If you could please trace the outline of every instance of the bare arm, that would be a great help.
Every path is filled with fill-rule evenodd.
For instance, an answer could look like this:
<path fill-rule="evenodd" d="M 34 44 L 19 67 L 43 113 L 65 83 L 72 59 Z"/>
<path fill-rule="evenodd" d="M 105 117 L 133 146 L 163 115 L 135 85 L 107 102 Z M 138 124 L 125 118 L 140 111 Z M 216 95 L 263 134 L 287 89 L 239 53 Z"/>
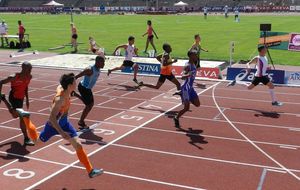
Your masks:
<path fill-rule="evenodd" d="M 184 80 L 190 77 L 191 75 L 190 71 L 188 66 L 185 66 L 184 69 L 184 71 L 182 75 L 182 79 Z"/>
<path fill-rule="evenodd" d="M 27 86 L 25 93 L 26 101 L 26 106 L 28 110 L 29 108 L 29 99 L 28 88 Z"/>
<path fill-rule="evenodd" d="M 7 78 L 0 81 L 0 95 L 2 91 L 2 89 L 3 84 L 5 84 L 9 83 L 15 79 L 15 76 L 11 76 L 7 77 Z"/>
<path fill-rule="evenodd" d="M 208 52 L 208 50 L 201 47 L 201 50 L 207 52 Z"/>
<path fill-rule="evenodd" d="M 162 55 L 158 55 L 156 58 L 161 64 Z"/>
<path fill-rule="evenodd" d="M 126 49 L 127 47 L 127 45 L 119 45 L 119 47 L 118 45 L 113 53 L 113 55 L 115 55 L 118 49 L 122 48 Z"/>
<path fill-rule="evenodd" d="M 83 76 L 91 76 L 93 73 L 92 69 L 88 68 L 87 68 L 75 76 L 76 80 L 77 79 Z"/>
<path fill-rule="evenodd" d="M 153 33 L 154 33 L 157 39 L 158 39 L 157 33 L 156 33 L 154 29 L 153 28 Z"/>
<path fill-rule="evenodd" d="M 143 37 L 149 33 L 147 32 L 142 35 Z"/>
<path fill-rule="evenodd" d="M 174 61 L 168 62 L 168 61 L 170 57 L 168 56 L 170 55 L 165 55 L 164 58 L 164 62 L 162 63 L 164 67 L 165 66 L 172 65 L 172 64 L 177 62 L 177 59 L 172 60 Z"/>
<path fill-rule="evenodd" d="M 257 64 L 258 58 L 256 57 L 254 57 L 251 61 L 247 63 L 247 68 L 250 68 L 250 64 Z"/>

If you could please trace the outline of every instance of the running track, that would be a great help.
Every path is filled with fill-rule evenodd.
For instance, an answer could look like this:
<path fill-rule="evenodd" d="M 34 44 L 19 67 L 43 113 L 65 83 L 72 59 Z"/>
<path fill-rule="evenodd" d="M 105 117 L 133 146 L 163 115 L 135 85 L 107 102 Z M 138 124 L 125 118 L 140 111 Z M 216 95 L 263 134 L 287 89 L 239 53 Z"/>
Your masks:
<path fill-rule="evenodd" d="M 299 139 L 300 129 L 300 89 L 281 87 L 276 89 L 278 99 L 285 103 L 284 107 L 277 108 L 270 106 L 269 95 L 265 88 L 259 87 L 253 91 L 247 91 L 240 86 L 226 88 L 224 83 L 203 81 L 207 84 L 205 89 L 197 87 L 197 91 L 200 95 L 202 106 L 198 109 L 191 107 L 192 111 L 186 114 L 181 121 L 182 129 L 175 129 L 171 117 L 181 106 L 179 99 L 171 95 L 175 90 L 174 86 L 168 82 L 159 90 L 153 90 L 145 88 L 136 91 L 132 87 L 131 76 L 119 75 L 113 75 L 109 78 L 103 73 L 94 90 L 95 94 L 95 106 L 88 118 L 87 123 L 94 128 L 93 132 L 88 132 L 80 135 L 83 144 L 94 166 L 105 168 L 105 174 L 93 179 L 88 178 L 84 169 L 78 161 L 75 153 L 70 145 L 58 135 L 45 144 L 41 143 L 33 147 L 22 147 L 23 140 L 17 119 L 12 119 L 1 103 L 0 126 L 0 180 L 1 186 L 11 190 L 18 189 L 76 189 L 131 190 L 135 189 L 142 190 L 213 189 L 273 189 L 300 189 L 300 143 Z M 40 131 L 48 117 L 50 104 L 60 75 L 66 71 L 50 69 L 34 68 L 30 90 L 32 119 Z M 84 105 L 78 100 L 74 98 L 69 118 L 75 127 Z M 19 71 L 19 67 L 1 65 L 0 78 Z M 155 83 L 157 79 L 143 76 L 142 81 Z M 8 93 L 8 86 L 3 86 L 3 92 Z M 18 175 L 10 175 L 24 171 Z"/>

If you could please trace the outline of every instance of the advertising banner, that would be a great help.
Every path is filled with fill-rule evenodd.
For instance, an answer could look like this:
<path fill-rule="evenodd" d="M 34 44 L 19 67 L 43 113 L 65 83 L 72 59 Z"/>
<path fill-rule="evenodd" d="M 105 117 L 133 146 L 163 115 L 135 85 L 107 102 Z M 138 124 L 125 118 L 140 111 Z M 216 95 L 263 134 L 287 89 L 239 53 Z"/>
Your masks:
<path fill-rule="evenodd" d="M 289 41 L 288 50 L 293 51 L 300 51 L 300 34 L 298 33 L 299 34 L 295 33 L 292 33 Z"/>
<path fill-rule="evenodd" d="M 143 63 L 137 63 L 139 67 L 138 73 L 141 74 L 158 75 L 160 75 L 160 64 Z M 129 73 L 133 73 L 133 69 L 129 67 L 126 67 L 126 68 L 122 70 L 122 72 Z"/>
<path fill-rule="evenodd" d="M 250 82 L 254 79 L 255 75 L 256 69 L 251 69 L 251 72 L 248 74 L 246 69 L 242 68 L 228 68 L 227 73 L 227 80 L 232 80 L 241 81 Z M 268 72 L 268 76 L 273 83 L 278 84 L 285 84 L 285 71 L 281 70 L 269 70 Z"/>
<path fill-rule="evenodd" d="M 300 72 L 290 71 L 286 71 L 285 74 L 285 82 L 286 84 L 295 85 L 300 85 Z"/>
<path fill-rule="evenodd" d="M 222 78 L 220 74 L 220 69 L 218 68 L 213 68 L 201 67 L 201 69 L 197 71 L 197 73 L 196 77 L 208 78 L 213 79 L 220 79 Z M 173 66 L 173 74 L 176 76 L 181 76 L 183 71 L 183 66 Z"/>

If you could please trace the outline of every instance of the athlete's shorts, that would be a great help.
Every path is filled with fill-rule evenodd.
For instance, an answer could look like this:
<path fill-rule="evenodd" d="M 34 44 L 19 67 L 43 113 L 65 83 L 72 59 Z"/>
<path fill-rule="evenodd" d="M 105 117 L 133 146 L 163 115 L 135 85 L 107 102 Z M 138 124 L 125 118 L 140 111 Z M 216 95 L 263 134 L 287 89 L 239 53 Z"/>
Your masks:
<path fill-rule="evenodd" d="M 149 38 L 147 39 L 151 40 L 155 37 L 152 35 L 151 35 L 147 37 Z"/>
<path fill-rule="evenodd" d="M 204 16 L 207 16 L 207 13 L 204 13 Z"/>
<path fill-rule="evenodd" d="M 159 82 L 164 83 L 167 78 L 169 81 L 171 81 L 176 77 L 172 74 L 170 75 L 166 75 L 160 74 L 159 81 Z"/>
<path fill-rule="evenodd" d="M 122 65 L 122 66 L 127 67 L 132 67 L 134 64 L 135 63 L 129 60 L 124 60 L 123 64 Z"/>
<path fill-rule="evenodd" d="M 94 53 L 96 53 L 97 49 L 93 48 L 91 51 Z"/>
<path fill-rule="evenodd" d="M 267 76 L 263 76 L 261 77 L 254 77 L 254 78 L 252 82 L 252 84 L 256 86 L 260 83 L 264 83 L 262 84 L 267 85 L 270 81 L 269 77 Z"/>
<path fill-rule="evenodd" d="M 19 34 L 19 39 L 22 40 L 24 39 L 24 34 Z"/>
<path fill-rule="evenodd" d="M 24 99 L 17 99 L 13 97 L 13 95 L 12 90 L 9 95 L 9 101 L 13 109 L 22 108 L 23 108 L 23 105 Z"/>
<path fill-rule="evenodd" d="M 77 34 L 73 34 L 72 37 L 72 38 L 76 40 L 78 37 L 78 35 Z"/>
<path fill-rule="evenodd" d="M 181 94 L 182 92 L 181 98 L 183 103 L 187 102 L 191 102 L 191 101 L 196 99 L 197 98 L 198 98 L 197 92 L 195 91 L 193 87 L 191 87 L 189 88 L 183 85 L 181 88 Z"/>
<path fill-rule="evenodd" d="M 39 137 L 42 142 L 46 142 L 52 137 L 59 134 L 57 130 L 53 127 L 52 126 L 50 122 L 48 121 L 45 125 L 44 129 L 43 130 L 40 134 L 40 137 Z M 78 136 L 76 131 L 73 126 L 69 122 L 67 116 L 63 116 L 59 121 L 59 125 L 63 130 L 65 132 L 69 134 L 71 138 Z"/>
<path fill-rule="evenodd" d="M 78 86 L 78 91 L 79 91 L 82 98 L 84 104 L 87 105 L 92 105 L 90 104 L 94 103 L 94 99 L 93 94 L 91 89 L 88 89 L 81 85 L 83 84 L 79 83 Z"/>

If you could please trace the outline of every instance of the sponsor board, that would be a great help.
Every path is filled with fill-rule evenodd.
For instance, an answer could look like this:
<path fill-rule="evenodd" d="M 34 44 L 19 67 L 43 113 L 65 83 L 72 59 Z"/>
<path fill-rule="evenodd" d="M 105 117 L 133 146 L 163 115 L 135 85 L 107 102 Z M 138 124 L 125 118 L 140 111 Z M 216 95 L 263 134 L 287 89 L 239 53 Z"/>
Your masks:
<path fill-rule="evenodd" d="M 254 79 L 255 75 L 256 69 L 251 69 L 250 73 L 248 74 L 246 69 L 242 68 L 228 68 L 227 73 L 227 80 L 232 80 L 241 81 L 250 82 Z M 278 84 L 285 84 L 285 71 L 281 70 L 269 70 L 268 72 L 267 70 L 268 76 L 273 83 Z"/>
<path fill-rule="evenodd" d="M 289 71 L 285 71 L 285 83 L 288 84 L 296 85 L 300 85 L 300 72 Z"/>
<path fill-rule="evenodd" d="M 222 78 L 220 73 L 220 69 L 218 68 L 213 68 L 201 67 L 201 69 L 198 69 L 197 72 L 196 77 L 206 78 L 215 79 L 220 79 Z M 183 72 L 183 68 L 185 68 L 182 66 L 173 66 L 173 71 L 172 71 L 175 76 L 181 76 Z"/>
<path fill-rule="evenodd" d="M 158 75 L 160 75 L 160 64 L 144 63 L 137 63 L 138 65 L 138 73 L 141 74 Z M 129 67 L 125 67 L 122 71 L 122 72 L 129 73 L 133 73 L 133 68 Z"/>
<path fill-rule="evenodd" d="M 261 32 L 260 34 L 259 45 L 261 45 L 265 44 L 271 49 L 284 50 L 288 50 L 288 46 L 290 38 L 290 33 L 282 32 L 267 32 L 266 35 L 267 35 L 265 40 L 264 37 L 264 32 Z"/>
<path fill-rule="evenodd" d="M 290 37 L 288 48 L 288 50 L 293 51 L 300 51 L 300 34 L 298 33 L 299 34 L 295 33 L 292 33 Z"/>

